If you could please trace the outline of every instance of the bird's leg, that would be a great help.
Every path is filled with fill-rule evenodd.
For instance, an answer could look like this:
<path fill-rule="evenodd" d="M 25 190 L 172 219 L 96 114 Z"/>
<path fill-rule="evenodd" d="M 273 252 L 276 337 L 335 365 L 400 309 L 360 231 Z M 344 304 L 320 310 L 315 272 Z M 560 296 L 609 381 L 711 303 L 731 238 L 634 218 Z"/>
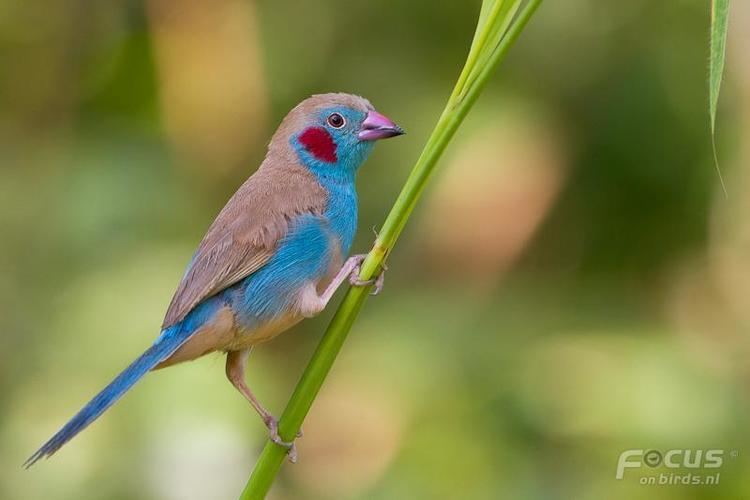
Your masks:
<path fill-rule="evenodd" d="M 376 278 L 371 280 L 359 280 L 358 277 L 361 265 L 367 254 L 359 254 L 348 258 L 337 274 L 320 297 L 321 309 L 328 303 L 336 291 L 345 280 L 348 280 L 351 285 L 356 286 L 367 286 L 375 284 L 375 290 L 370 294 L 377 295 L 382 289 L 384 278 L 384 272 L 381 271 L 380 275 Z M 385 270 L 385 264 L 382 269 Z"/>
<path fill-rule="evenodd" d="M 349 278 L 354 269 L 360 266 L 365 257 L 364 253 L 363 254 L 355 255 L 347 259 L 339 271 L 324 291 L 319 297 L 320 301 L 321 309 L 325 307 L 342 283 Z"/>
<path fill-rule="evenodd" d="M 234 387 L 247 399 L 263 420 L 268 426 L 268 421 L 275 419 L 261 404 L 247 386 L 244 379 L 245 365 L 251 351 L 250 349 L 239 351 L 232 351 L 227 354 L 226 371 L 227 377 Z"/>
<path fill-rule="evenodd" d="M 246 398 L 262 419 L 269 431 L 271 441 L 287 448 L 290 462 L 296 463 L 297 459 L 296 445 L 294 441 L 290 442 L 283 441 L 278 432 L 278 420 L 268 411 L 263 406 L 254 395 L 246 384 L 244 376 L 246 362 L 252 348 L 239 351 L 232 351 L 227 353 L 226 372 L 227 377 L 234 387 Z M 301 430 L 297 435 L 301 437 Z"/>

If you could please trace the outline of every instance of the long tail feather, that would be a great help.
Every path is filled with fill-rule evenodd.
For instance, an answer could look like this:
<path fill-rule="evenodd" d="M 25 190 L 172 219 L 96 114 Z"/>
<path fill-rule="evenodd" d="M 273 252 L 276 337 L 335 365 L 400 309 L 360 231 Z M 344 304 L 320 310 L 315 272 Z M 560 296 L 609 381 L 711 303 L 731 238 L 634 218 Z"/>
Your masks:
<path fill-rule="evenodd" d="M 177 324 L 164 331 L 155 343 L 123 371 L 105 388 L 90 401 L 51 438 L 26 460 L 23 466 L 27 469 L 42 458 L 49 457 L 100 416 L 149 371 L 172 354 L 191 337 L 195 330 L 190 329 L 184 330 Z"/>

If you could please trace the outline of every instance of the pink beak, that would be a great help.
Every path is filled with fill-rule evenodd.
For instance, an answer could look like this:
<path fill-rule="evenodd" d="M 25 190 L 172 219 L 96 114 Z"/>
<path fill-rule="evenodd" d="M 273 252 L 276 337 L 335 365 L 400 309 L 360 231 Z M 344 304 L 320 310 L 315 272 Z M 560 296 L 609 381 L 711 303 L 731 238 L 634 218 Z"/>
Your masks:
<path fill-rule="evenodd" d="M 366 141 L 371 141 L 388 138 L 404 134 L 403 129 L 397 125 L 391 120 L 385 116 L 371 109 L 362 124 L 358 135 L 358 139 Z"/>

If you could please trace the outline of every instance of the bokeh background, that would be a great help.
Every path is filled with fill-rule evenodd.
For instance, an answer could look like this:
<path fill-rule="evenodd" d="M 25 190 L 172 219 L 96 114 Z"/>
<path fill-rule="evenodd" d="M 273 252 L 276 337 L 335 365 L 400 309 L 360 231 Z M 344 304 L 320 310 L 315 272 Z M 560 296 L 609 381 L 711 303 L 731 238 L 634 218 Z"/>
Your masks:
<path fill-rule="evenodd" d="M 577 0 L 544 3 L 449 148 L 434 181 L 392 255 L 385 294 L 368 302 L 307 421 L 298 465 L 283 468 L 272 499 L 634 499 L 747 498 L 750 494 L 749 355 L 750 295 L 749 140 L 750 90 L 750 8 L 743 1 L 732 4 L 727 76 L 720 111 L 717 145 L 729 195 L 724 197 L 712 161 L 707 111 L 708 1 Z M 234 499 L 242 488 L 267 435 L 258 418 L 224 378 L 222 356 L 216 355 L 150 375 L 108 413 L 52 459 L 24 472 L 20 464 L 90 397 L 152 342 L 183 268 L 214 215 L 263 157 L 265 143 L 286 111 L 312 92 L 345 91 L 362 94 L 407 129 L 409 135 L 380 145 L 360 174 L 361 220 L 355 251 L 366 251 L 441 110 L 468 50 L 479 2 L 242 0 L 6 1 L 0 7 L 0 497 L 10 499 Z M 247 380 L 273 412 L 280 413 L 330 316 L 330 310 L 253 353 Z M 638 476 L 667 469 L 628 471 L 621 482 L 614 478 L 619 452 L 630 449 L 725 449 L 719 486 L 642 486 Z"/>

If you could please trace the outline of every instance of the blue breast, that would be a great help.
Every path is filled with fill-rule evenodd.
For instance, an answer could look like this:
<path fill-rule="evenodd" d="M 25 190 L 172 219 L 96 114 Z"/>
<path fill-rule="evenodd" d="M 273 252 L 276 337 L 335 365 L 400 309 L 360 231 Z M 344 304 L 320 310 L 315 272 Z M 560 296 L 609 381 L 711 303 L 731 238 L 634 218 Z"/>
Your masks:
<path fill-rule="evenodd" d="M 253 274 L 222 292 L 223 299 L 230 305 L 238 322 L 246 329 L 252 329 L 275 317 L 281 316 L 293 306 L 299 289 L 311 281 L 317 281 L 323 278 L 328 272 L 333 256 L 339 253 L 345 257 L 348 253 L 356 232 L 357 212 L 357 197 L 353 186 L 342 185 L 329 189 L 330 197 L 323 217 L 309 214 L 300 216 L 291 222 L 287 235 L 280 241 L 276 252 L 264 266 Z"/>
<path fill-rule="evenodd" d="M 331 256 L 330 235 L 326 222 L 321 216 L 303 215 L 292 221 L 287 235 L 280 241 L 276 252 L 262 268 L 221 293 L 234 312 L 237 320 L 244 328 L 251 329 L 288 311 L 294 302 L 298 291 L 309 281 L 319 279 L 326 273 Z"/>

